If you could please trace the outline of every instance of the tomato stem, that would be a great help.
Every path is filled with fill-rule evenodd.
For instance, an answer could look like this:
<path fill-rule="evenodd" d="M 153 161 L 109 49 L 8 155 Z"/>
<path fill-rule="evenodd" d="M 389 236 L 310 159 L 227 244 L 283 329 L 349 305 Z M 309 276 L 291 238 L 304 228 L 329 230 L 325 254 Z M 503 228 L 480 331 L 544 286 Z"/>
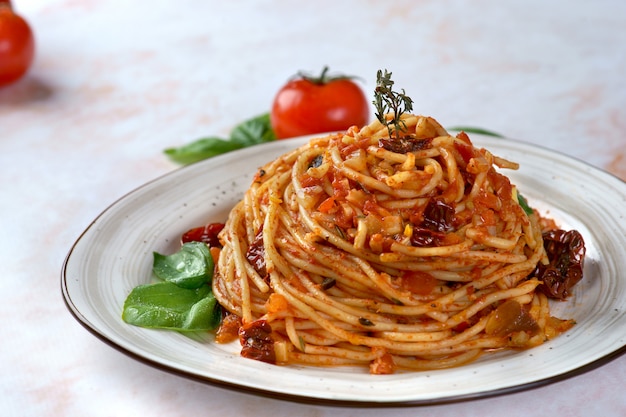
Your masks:
<path fill-rule="evenodd" d="M 328 72 L 329 68 L 328 66 L 324 66 L 322 70 L 322 72 L 319 78 L 319 82 L 322 84 L 324 84 L 326 81 L 326 76 Z"/>
<path fill-rule="evenodd" d="M 328 74 L 329 70 L 329 66 L 324 66 L 320 75 L 318 76 L 314 76 L 301 71 L 296 74 L 295 78 L 299 78 L 310 82 L 316 85 L 324 85 L 330 82 L 340 80 L 349 80 L 357 78 L 353 76 L 348 76 L 341 74 L 330 76 Z"/>

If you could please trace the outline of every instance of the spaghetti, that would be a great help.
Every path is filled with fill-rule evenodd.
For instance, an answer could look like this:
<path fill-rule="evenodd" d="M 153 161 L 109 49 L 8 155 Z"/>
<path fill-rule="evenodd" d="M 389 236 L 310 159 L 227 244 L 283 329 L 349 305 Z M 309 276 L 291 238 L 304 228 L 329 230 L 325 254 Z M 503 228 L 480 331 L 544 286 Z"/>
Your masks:
<path fill-rule="evenodd" d="M 403 115 L 402 120 L 407 129 L 404 137 L 390 137 L 387 127 L 376 121 L 367 126 L 313 139 L 299 148 L 276 159 L 259 170 L 241 202 L 234 207 L 219 238 L 223 244 L 212 285 L 215 296 L 229 314 L 242 341 L 242 355 L 278 364 L 339 365 L 366 366 L 372 374 L 392 373 L 397 369 L 422 370 L 452 367 L 471 362 L 486 351 L 507 348 L 530 348 L 570 328 L 574 321 L 551 318 L 547 297 L 539 288 L 541 281 L 532 275 L 538 265 L 548 264 L 542 236 L 545 223 L 537 214 L 526 212 L 519 202 L 516 188 L 496 168 L 518 169 L 516 164 L 474 146 L 465 132 L 453 137 L 431 117 Z"/>

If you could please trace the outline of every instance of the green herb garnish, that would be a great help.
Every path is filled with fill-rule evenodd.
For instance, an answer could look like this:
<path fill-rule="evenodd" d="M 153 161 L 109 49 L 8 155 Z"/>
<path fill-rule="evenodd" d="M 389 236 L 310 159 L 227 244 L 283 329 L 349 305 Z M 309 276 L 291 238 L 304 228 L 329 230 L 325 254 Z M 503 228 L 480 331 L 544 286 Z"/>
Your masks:
<path fill-rule="evenodd" d="M 447 130 L 454 131 L 458 132 L 463 131 L 467 133 L 472 133 L 479 134 L 487 136 L 491 136 L 500 138 L 504 138 L 504 135 L 493 131 L 478 127 L 466 126 L 455 126 L 453 127 L 448 127 Z"/>
<path fill-rule="evenodd" d="M 204 285 L 196 289 L 188 289 L 180 287 L 169 281 L 147 284 L 135 287 L 128 296 L 124 304 L 122 318 L 126 323 L 145 328 L 154 328 L 181 331 L 191 331 L 214 330 L 218 325 L 221 318 L 221 311 L 209 285 Z"/>
<path fill-rule="evenodd" d="M 377 75 L 377 79 L 373 103 L 376 109 L 375 115 L 380 122 L 387 127 L 390 138 L 394 136 L 399 139 L 400 133 L 407 130 L 406 124 L 401 118 L 402 113 L 410 113 L 413 109 L 413 102 L 411 98 L 406 95 L 404 89 L 399 92 L 394 92 L 393 89 L 394 82 L 391 78 L 392 73 L 386 70 L 378 70 Z M 386 115 L 391 113 L 392 117 L 391 120 L 387 120 Z"/>
<path fill-rule="evenodd" d="M 124 303 L 122 314 L 122 318 L 126 323 L 147 328 L 156 328 L 186 331 L 213 330 L 218 326 L 221 318 L 221 309 L 211 290 L 214 263 L 208 248 L 204 243 L 196 242 L 190 242 L 184 244 L 179 251 L 171 255 L 164 255 L 154 252 L 153 273 L 160 281 L 137 286 L 132 289 Z"/>
<path fill-rule="evenodd" d="M 271 125 L 269 112 L 245 121 L 234 127 L 230 134 L 230 138 L 223 138 L 214 136 L 210 137 L 201 138 L 181 147 L 164 149 L 164 153 L 173 161 L 182 164 L 189 164 L 235 150 L 275 140 L 276 137 Z"/>
<path fill-rule="evenodd" d="M 517 193 L 517 198 L 518 202 L 524 211 L 527 215 L 531 215 L 535 212 L 534 211 L 529 205 L 527 201 L 523 195 L 518 192 Z"/>
<path fill-rule="evenodd" d="M 178 252 L 170 255 L 163 255 L 156 252 L 153 253 L 153 272 L 159 278 L 173 283 L 182 288 L 195 289 L 206 283 L 212 275 L 214 264 L 211 254 L 206 244 L 199 242 L 189 242 L 184 244 Z"/>

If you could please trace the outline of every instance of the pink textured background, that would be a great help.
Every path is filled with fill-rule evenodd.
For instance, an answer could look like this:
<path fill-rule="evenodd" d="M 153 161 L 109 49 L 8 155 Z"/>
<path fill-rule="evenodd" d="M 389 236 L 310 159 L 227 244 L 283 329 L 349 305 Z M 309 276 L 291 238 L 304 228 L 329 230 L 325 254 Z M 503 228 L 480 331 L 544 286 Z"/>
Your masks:
<path fill-rule="evenodd" d="M 298 70 L 319 71 L 324 66 L 361 77 L 365 90 L 372 91 L 377 68 L 392 70 L 395 81 L 415 100 L 415 112 L 433 116 L 445 126 L 464 125 L 478 126 L 559 151 L 626 179 L 626 29 L 626 3 L 618 0 L 582 1 L 389 1 L 324 0 L 302 3 L 274 0 L 232 2 L 189 0 L 170 2 L 106 0 L 16 0 L 13 6 L 29 21 L 37 37 L 36 61 L 25 79 L 0 91 L 0 263 L 3 273 L 0 282 L 0 414 L 8 416 L 138 416 L 238 415 L 311 416 L 518 416 L 539 415 L 564 416 L 626 416 L 625 376 L 626 360 L 623 356 L 596 370 L 536 390 L 465 403 L 415 409 L 377 410 L 301 405 L 217 389 L 169 375 L 129 359 L 91 336 L 66 311 L 59 288 L 59 274 L 64 255 L 88 223 L 114 200 L 151 179 L 177 168 L 161 151 L 206 135 L 224 135 L 239 121 L 267 111 L 279 86 Z"/>

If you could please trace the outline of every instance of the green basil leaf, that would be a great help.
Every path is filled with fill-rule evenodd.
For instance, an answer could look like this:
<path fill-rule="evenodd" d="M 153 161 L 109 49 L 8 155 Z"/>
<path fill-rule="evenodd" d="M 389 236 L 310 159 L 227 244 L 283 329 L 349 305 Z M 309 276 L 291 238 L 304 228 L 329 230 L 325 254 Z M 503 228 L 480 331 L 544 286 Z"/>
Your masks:
<path fill-rule="evenodd" d="M 276 138 L 275 134 L 271 126 L 270 117 L 269 113 L 263 114 L 248 120 L 236 126 L 231 133 L 231 141 L 240 144 L 244 147 L 251 146 L 275 140 Z"/>
<path fill-rule="evenodd" d="M 214 265 L 212 257 L 206 244 L 199 242 L 189 242 L 184 244 L 178 252 L 167 256 L 154 252 L 153 271 L 158 278 L 171 282 L 180 287 L 191 289 L 198 288 L 204 284 L 211 281 Z"/>
<path fill-rule="evenodd" d="M 518 202 L 523 209 L 526 214 L 531 216 L 534 212 L 532 208 L 529 205 L 527 201 L 523 195 L 518 192 L 517 195 Z"/>
<path fill-rule="evenodd" d="M 181 147 L 164 149 L 164 153 L 173 161 L 185 165 L 242 148 L 276 140 L 275 134 L 271 126 L 270 113 L 264 113 L 241 123 L 233 128 L 228 139 L 217 137 L 208 137 L 199 139 Z"/>
<path fill-rule="evenodd" d="M 455 126 L 447 128 L 447 130 L 454 131 L 459 131 L 457 132 L 463 131 L 467 133 L 473 133 L 496 137 L 500 138 L 504 138 L 504 135 L 485 129 L 479 127 L 463 126 Z"/>
<path fill-rule="evenodd" d="M 184 165 L 189 164 L 238 149 L 242 148 L 243 144 L 215 137 L 208 137 L 206 138 L 202 138 L 178 148 L 169 148 L 163 151 L 173 161 Z"/>
<path fill-rule="evenodd" d="M 134 288 L 126 299 L 123 308 L 122 319 L 129 324 L 147 328 L 157 328 L 184 331 L 214 330 L 218 325 L 221 318 L 221 310 L 208 284 L 195 289 L 182 288 L 171 282 L 164 281 L 156 283 L 141 285 Z"/>

